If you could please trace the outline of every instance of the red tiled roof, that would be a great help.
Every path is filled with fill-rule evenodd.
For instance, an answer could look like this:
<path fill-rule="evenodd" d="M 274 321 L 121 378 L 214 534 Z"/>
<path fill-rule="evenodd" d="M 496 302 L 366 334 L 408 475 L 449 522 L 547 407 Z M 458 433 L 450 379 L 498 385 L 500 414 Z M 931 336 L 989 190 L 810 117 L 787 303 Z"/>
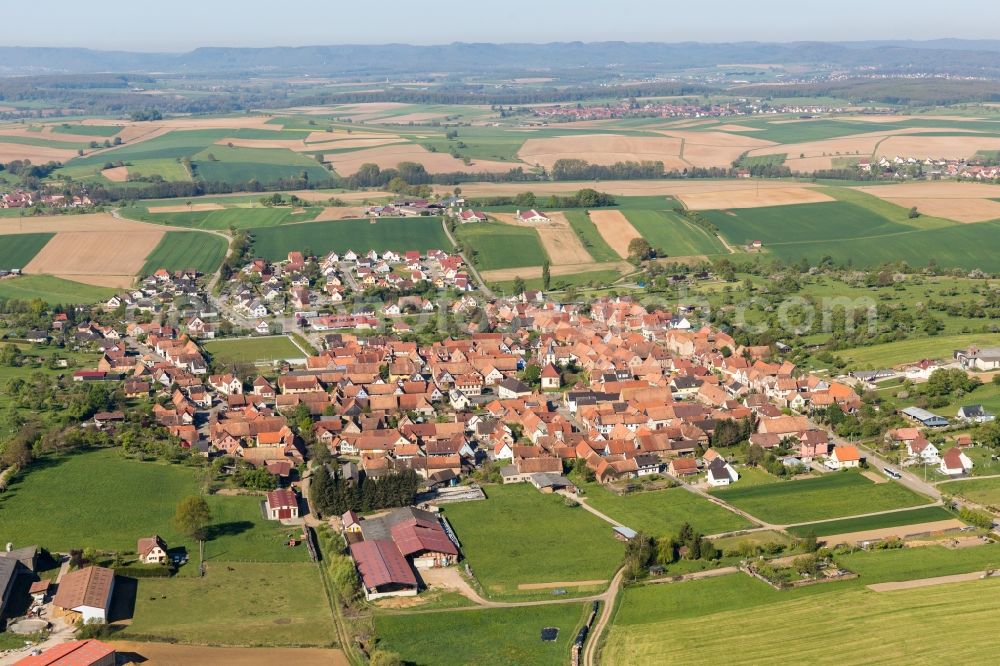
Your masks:
<path fill-rule="evenodd" d="M 91 639 L 82 641 L 74 641 L 57 645 L 47 650 L 42 655 L 28 656 L 15 663 L 19 666 L 87 666 L 99 662 L 108 656 L 116 653 L 114 648 L 100 641 Z"/>
<path fill-rule="evenodd" d="M 412 518 L 392 526 L 390 531 L 393 539 L 400 552 L 405 556 L 427 551 L 449 554 L 458 556 L 458 550 L 439 524 Z"/>
<path fill-rule="evenodd" d="M 280 489 L 267 492 L 267 503 L 269 507 L 274 508 L 297 507 L 297 498 L 294 492 L 288 489 Z"/>
<path fill-rule="evenodd" d="M 375 541 L 363 541 L 351 544 L 350 549 L 366 588 L 370 590 L 387 584 L 418 585 L 411 567 L 392 541 Z"/>

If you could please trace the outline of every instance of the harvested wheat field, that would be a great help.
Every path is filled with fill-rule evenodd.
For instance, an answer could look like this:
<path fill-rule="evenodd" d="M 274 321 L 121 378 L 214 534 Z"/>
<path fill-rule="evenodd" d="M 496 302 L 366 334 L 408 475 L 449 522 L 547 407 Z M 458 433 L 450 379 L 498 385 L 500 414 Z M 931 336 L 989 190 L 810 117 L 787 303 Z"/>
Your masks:
<path fill-rule="evenodd" d="M 194 203 L 190 205 L 173 205 L 153 207 L 149 207 L 149 213 L 172 213 L 195 212 L 207 212 L 219 210 L 226 208 L 220 204 L 214 203 Z"/>
<path fill-rule="evenodd" d="M 552 222 L 539 224 L 520 222 L 512 214 L 494 213 L 494 217 L 507 224 L 536 229 L 542 244 L 550 260 L 552 266 L 584 264 L 592 262 L 593 258 L 589 254 L 563 213 L 559 212 L 547 213 Z"/>
<path fill-rule="evenodd" d="M 128 179 L 128 167 L 123 166 L 121 167 L 115 167 L 102 170 L 101 174 L 110 181 L 115 182 L 126 182 Z"/>
<path fill-rule="evenodd" d="M 931 156 L 935 158 L 954 159 L 959 159 L 971 157 L 978 151 L 991 151 L 1000 150 L 1000 137 L 982 136 L 910 136 L 901 135 L 888 138 L 876 149 L 879 155 L 900 155 L 924 157 Z"/>
<path fill-rule="evenodd" d="M 636 238 L 641 238 L 641 234 L 635 229 L 623 213 L 617 210 L 596 210 L 588 212 L 589 218 L 597 228 L 602 237 L 608 244 L 620 257 L 625 258 L 629 257 L 628 250 L 629 243 Z"/>
<path fill-rule="evenodd" d="M 606 165 L 628 161 L 662 161 L 666 170 L 681 169 L 690 165 L 680 158 L 682 140 L 674 137 L 640 137 L 596 134 L 592 135 L 566 136 L 541 139 L 528 139 L 518 152 L 518 156 L 528 164 L 551 168 L 559 159 L 581 159 L 593 164 Z"/>
<path fill-rule="evenodd" d="M 825 202 L 834 200 L 820 191 L 803 187 L 786 187 L 784 188 L 765 188 L 758 191 L 754 189 L 709 191 L 681 194 L 677 195 L 689 210 L 712 210 L 738 208 L 751 208 Z"/>
<path fill-rule="evenodd" d="M 579 273 L 605 271 L 613 270 L 623 274 L 633 272 L 636 267 L 626 262 L 606 262 L 602 263 L 590 261 L 591 262 L 572 265 L 550 265 L 550 273 L 552 277 L 571 275 Z M 480 272 L 481 277 L 488 282 L 501 282 L 514 280 L 518 277 L 525 279 L 536 279 L 542 277 L 542 266 L 490 270 Z"/>
<path fill-rule="evenodd" d="M 886 187 L 860 187 L 855 189 L 906 208 L 915 207 L 924 214 L 965 223 L 972 223 L 1000 219 L 1000 202 L 993 200 L 1000 197 L 1000 185 L 989 185 L 973 183 L 941 182 L 925 182 Z"/>
<path fill-rule="evenodd" d="M 230 145 L 234 147 L 247 148 L 280 149 L 284 149 L 296 151 L 302 151 L 309 150 L 303 140 L 299 139 L 251 139 L 230 137 L 232 138 L 225 138 L 215 141 L 216 145 Z"/>
<path fill-rule="evenodd" d="M 132 656 L 134 663 L 142 663 L 151 666 L 186 666 L 190 664 L 225 664 L 229 666 L 271 666 L 275 664 L 293 664 L 297 666 L 347 666 L 349 662 L 341 650 L 316 648 L 255 648 L 209 647 L 175 644 L 120 641 L 109 641 L 120 655 Z"/>
<path fill-rule="evenodd" d="M 347 206 L 343 207 L 325 207 L 313 221 L 334 221 L 338 220 L 363 218 L 365 215 L 365 211 L 364 207 L 354 206 Z"/>
<path fill-rule="evenodd" d="M 88 284 L 113 287 L 129 287 L 145 263 L 147 256 L 157 247 L 165 231 L 145 231 L 127 232 L 58 232 L 25 267 L 23 272 L 27 274 L 47 274 Z"/>
<path fill-rule="evenodd" d="M 77 156 L 76 150 L 37 146 L 27 144 L 7 143 L 2 142 L 2 137 L 0 137 L 0 164 L 18 160 L 28 160 L 36 164 L 42 164 L 52 161 L 65 162 Z"/>
<path fill-rule="evenodd" d="M 15 218 L 0 218 L 0 234 L 82 232 L 111 232 L 126 233 L 146 231 L 162 231 L 170 228 L 163 225 L 117 218 L 107 213 L 93 213 L 95 214 L 72 215 L 40 216 L 21 219 Z M 174 229 L 180 231 L 186 231 L 186 229 Z"/>
<path fill-rule="evenodd" d="M 348 176 L 357 172 L 363 164 L 370 163 L 377 164 L 381 169 L 394 168 L 401 162 L 413 162 L 422 164 L 429 173 L 444 173 L 461 172 L 472 173 L 479 172 L 504 173 L 515 167 L 517 163 L 496 162 L 484 160 L 472 160 L 469 165 L 447 153 L 433 153 L 416 144 L 405 144 L 397 146 L 385 146 L 349 152 L 326 155 L 325 160 L 331 164 L 339 175 Z"/>
<path fill-rule="evenodd" d="M 661 133 L 684 140 L 680 156 L 686 161 L 695 166 L 704 167 L 728 167 L 746 151 L 774 146 L 774 142 L 718 131 L 693 132 L 687 131 L 666 130 Z"/>

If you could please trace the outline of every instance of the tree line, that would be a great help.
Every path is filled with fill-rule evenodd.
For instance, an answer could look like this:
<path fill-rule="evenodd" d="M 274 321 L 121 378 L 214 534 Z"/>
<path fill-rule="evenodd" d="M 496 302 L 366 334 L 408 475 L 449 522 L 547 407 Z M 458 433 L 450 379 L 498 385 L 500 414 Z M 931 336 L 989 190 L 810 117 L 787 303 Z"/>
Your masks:
<path fill-rule="evenodd" d="M 311 504 L 323 515 L 340 515 L 349 510 L 365 512 L 381 509 L 413 505 L 421 481 L 413 469 L 390 473 L 378 479 L 362 474 L 356 481 L 344 478 L 338 466 L 334 461 L 332 474 L 327 464 L 320 464 L 314 469 L 310 485 Z"/>

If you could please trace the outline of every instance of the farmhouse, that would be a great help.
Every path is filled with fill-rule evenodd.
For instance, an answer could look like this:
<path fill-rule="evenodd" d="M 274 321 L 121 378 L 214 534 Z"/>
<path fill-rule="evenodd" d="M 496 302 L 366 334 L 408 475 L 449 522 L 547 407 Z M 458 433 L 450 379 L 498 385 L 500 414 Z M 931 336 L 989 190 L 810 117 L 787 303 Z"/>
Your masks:
<path fill-rule="evenodd" d="M 991 413 L 985 410 L 982 405 L 969 405 L 960 407 L 956 416 L 959 420 L 972 423 L 986 423 L 994 420 L 995 416 Z"/>
<path fill-rule="evenodd" d="M 484 213 L 475 211 L 469 209 L 467 210 L 461 210 L 458 215 L 459 220 L 464 224 L 469 223 L 483 222 L 487 221 L 487 217 Z"/>
<path fill-rule="evenodd" d="M 964 368 L 980 371 L 988 371 L 1000 369 L 1000 347 L 983 349 L 974 346 L 964 350 L 956 350 L 954 353 L 954 358 L 959 361 Z"/>
<path fill-rule="evenodd" d="M 394 544 L 400 553 L 417 568 L 435 568 L 451 565 L 457 561 L 458 549 L 443 528 L 437 516 L 432 513 L 411 507 L 406 507 L 393 510 L 384 515 L 363 520 L 360 524 L 362 534 L 366 541 L 387 541 Z"/>
<path fill-rule="evenodd" d="M 940 466 L 939 468 L 941 473 L 951 476 L 958 476 L 963 475 L 973 468 L 973 461 L 956 446 L 947 450 L 941 458 Z"/>
<path fill-rule="evenodd" d="M 271 520 L 279 520 L 294 519 L 299 517 L 298 499 L 294 491 L 287 489 L 278 489 L 267 493 L 265 504 L 266 516 Z"/>
<path fill-rule="evenodd" d="M 518 221 L 529 223 L 547 223 L 551 221 L 549 217 L 542 213 L 534 209 L 532 209 L 525 211 L 517 210 L 515 216 Z"/>
<path fill-rule="evenodd" d="M 112 569 L 94 566 L 90 566 L 67 574 L 59 582 L 53 605 L 72 621 L 80 618 L 84 623 L 93 622 L 107 622 L 113 592 L 115 575 Z"/>
<path fill-rule="evenodd" d="M 910 458 L 920 463 L 931 464 L 936 464 L 940 461 L 939 452 L 936 446 L 925 438 L 919 437 L 907 443 L 907 453 Z"/>
<path fill-rule="evenodd" d="M 164 540 L 157 535 L 138 539 L 137 552 L 142 563 L 147 564 L 164 564 L 168 561 L 167 546 Z"/>
<path fill-rule="evenodd" d="M 710 486 L 716 487 L 723 486 L 727 486 L 738 480 L 739 476 L 733 467 L 721 457 L 717 457 L 710 462 L 708 469 L 707 480 Z"/>

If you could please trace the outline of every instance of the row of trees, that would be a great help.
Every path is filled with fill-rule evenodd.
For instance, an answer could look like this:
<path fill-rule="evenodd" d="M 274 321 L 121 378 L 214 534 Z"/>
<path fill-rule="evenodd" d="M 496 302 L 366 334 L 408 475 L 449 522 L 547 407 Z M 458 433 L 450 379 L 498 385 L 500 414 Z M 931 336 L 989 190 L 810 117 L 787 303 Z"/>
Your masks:
<path fill-rule="evenodd" d="M 326 464 L 320 464 L 314 469 L 310 485 L 311 504 L 323 515 L 339 515 L 349 510 L 366 512 L 381 509 L 413 505 L 421 481 L 413 470 L 390 473 L 377 480 L 362 474 L 356 482 L 343 477 L 338 466 L 334 462 L 332 474 Z"/>

